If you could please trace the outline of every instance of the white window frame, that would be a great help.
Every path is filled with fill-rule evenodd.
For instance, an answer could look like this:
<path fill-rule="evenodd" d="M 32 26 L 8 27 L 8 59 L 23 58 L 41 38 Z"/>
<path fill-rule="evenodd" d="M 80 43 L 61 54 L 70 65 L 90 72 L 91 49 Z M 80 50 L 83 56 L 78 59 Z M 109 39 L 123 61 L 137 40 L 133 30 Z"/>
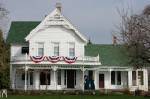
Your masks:
<path fill-rule="evenodd" d="M 114 76 L 116 77 L 114 79 L 115 81 L 114 84 L 112 84 L 112 81 L 111 81 L 111 85 L 122 85 L 122 75 L 121 75 L 121 71 L 111 71 L 111 74 L 113 72 L 116 74 Z M 118 84 L 118 74 L 119 74 L 119 72 L 120 72 L 121 81 L 120 84 Z M 112 75 L 111 76 L 112 77 Z M 111 80 L 112 80 L 112 79 Z"/>
<path fill-rule="evenodd" d="M 74 57 L 76 55 L 75 48 L 75 43 L 73 42 L 69 42 L 69 46 L 68 53 L 69 57 Z M 72 46 L 73 44 L 74 54 L 75 55 L 70 55 L 70 49 Z"/>
<path fill-rule="evenodd" d="M 58 56 L 60 55 L 60 43 L 58 42 L 53 42 L 53 56 Z M 58 47 L 58 50 L 57 55 L 55 53 L 55 47 Z"/>
<path fill-rule="evenodd" d="M 39 55 L 39 49 L 42 48 L 43 50 L 43 55 L 42 56 L 44 56 L 44 42 L 37 42 L 37 56 L 40 56 L 42 55 Z M 42 47 L 38 44 L 43 44 Z"/>

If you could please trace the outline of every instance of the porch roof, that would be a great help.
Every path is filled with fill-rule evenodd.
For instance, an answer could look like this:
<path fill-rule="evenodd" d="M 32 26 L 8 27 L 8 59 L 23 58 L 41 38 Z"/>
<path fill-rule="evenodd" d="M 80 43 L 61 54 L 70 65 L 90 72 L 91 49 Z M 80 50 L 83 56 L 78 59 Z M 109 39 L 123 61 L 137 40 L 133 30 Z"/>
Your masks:
<path fill-rule="evenodd" d="M 117 45 L 115 46 L 111 44 L 87 44 L 89 45 L 85 46 L 85 55 L 92 56 L 97 56 L 99 53 L 100 60 L 103 66 L 129 66 L 129 58 L 125 49 L 122 45 Z"/>

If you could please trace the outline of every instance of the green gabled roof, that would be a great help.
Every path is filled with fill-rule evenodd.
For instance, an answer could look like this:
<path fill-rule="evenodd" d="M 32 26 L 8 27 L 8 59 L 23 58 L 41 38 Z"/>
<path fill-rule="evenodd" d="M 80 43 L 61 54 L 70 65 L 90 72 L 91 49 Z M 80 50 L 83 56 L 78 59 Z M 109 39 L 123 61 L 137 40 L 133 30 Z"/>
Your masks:
<path fill-rule="evenodd" d="M 103 66 L 129 66 L 129 59 L 127 53 L 125 49 L 122 45 L 118 45 L 114 46 L 115 45 L 110 45 L 106 44 L 108 45 L 96 44 L 87 44 L 89 45 L 85 46 L 85 55 L 90 56 L 97 56 L 99 53 L 100 60 Z"/>
<path fill-rule="evenodd" d="M 29 34 L 31 30 L 35 28 L 40 22 L 38 21 L 33 22 L 35 21 L 15 21 L 11 23 L 11 25 L 7 39 L 7 41 L 5 42 L 10 43 L 25 43 L 25 37 Z"/>

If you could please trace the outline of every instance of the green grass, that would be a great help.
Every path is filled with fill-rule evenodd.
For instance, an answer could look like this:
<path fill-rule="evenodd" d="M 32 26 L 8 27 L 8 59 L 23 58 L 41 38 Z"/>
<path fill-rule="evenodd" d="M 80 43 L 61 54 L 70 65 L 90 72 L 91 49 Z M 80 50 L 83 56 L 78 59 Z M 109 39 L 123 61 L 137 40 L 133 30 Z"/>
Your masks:
<path fill-rule="evenodd" d="M 121 95 L 57 95 L 59 96 L 55 95 L 45 96 L 47 95 L 43 96 L 18 96 L 14 95 L 16 96 L 11 95 L 13 96 L 8 96 L 8 98 L 6 99 L 149 99 L 149 97 L 139 96 L 135 96 Z"/>

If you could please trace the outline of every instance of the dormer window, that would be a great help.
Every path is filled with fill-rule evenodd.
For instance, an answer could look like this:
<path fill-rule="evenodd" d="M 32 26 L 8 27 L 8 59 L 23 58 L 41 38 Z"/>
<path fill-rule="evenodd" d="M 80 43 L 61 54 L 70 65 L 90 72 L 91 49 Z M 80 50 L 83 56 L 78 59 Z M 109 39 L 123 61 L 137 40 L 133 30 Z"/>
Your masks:
<path fill-rule="evenodd" d="M 53 43 L 54 45 L 54 56 L 59 56 L 59 43 Z"/>
<path fill-rule="evenodd" d="M 74 57 L 75 55 L 75 43 L 69 43 L 69 57 Z"/>
<path fill-rule="evenodd" d="M 38 55 L 36 56 L 43 56 L 44 54 L 44 43 L 38 43 Z"/>

